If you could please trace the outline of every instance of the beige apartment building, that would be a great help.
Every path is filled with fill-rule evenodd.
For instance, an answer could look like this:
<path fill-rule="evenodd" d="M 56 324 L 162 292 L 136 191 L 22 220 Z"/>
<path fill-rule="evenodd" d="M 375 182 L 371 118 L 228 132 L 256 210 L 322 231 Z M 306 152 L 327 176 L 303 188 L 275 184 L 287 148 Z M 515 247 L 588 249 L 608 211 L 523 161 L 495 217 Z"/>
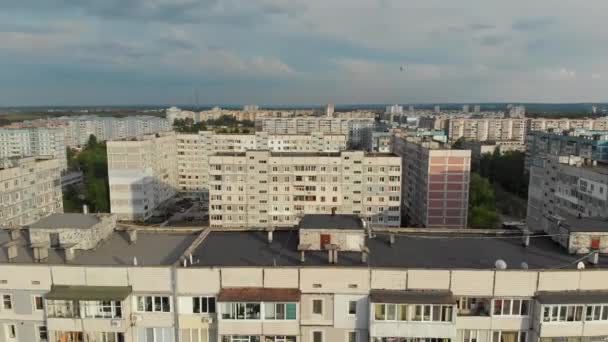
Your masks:
<path fill-rule="evenodd" d="M 346 150 L 346 135 L 314 133 L 307 135 L 268 134 L 267 132 L 257 132 L 253 134 L 216 134 L 210 131 L 202 131 L 197 134 L 177 134 L 178 188 L 180 193 L 193 198 L 208 199 L 209 176 L 209 156 L 219 152 L 243 152 L 249 150 L 267 150 L 281 152 L 337 152 Z"/>
<path fill-rule="evenodd" d="M 461 138 L 466 140 L 485 141 L 507 141 L 511 140 L 515 141 L 524 142 L 526 134 L 526 119 L 520 118 L 455 118 L 448 121 L 448 140 L 454 142 Z"/>
<path fill-rule="evenodd" d="M 11 228 L 30 224 L 53 213 L 63 213 L 61 182 L 61 162 L 57 159 L 41 159 L 33 157 L 7 158 L 0 160 L 0 228 Z"/>
<path fill-rule="evenodd" d="M 176 134 L 172 131 L 128 140 L 114 141 L 107 142 L 108 170 L 110 193 L 110 202 L 111 212 L 117 215 L 120 220 L 144 220 L 152 216 L 157 207 L 177 193 L 177 183 L 178 175 Z"/>
<path fill-rule="evenodd" d="M 401 158 L 391 154 L 367 153 L 360 151 L 344 151 L 340 153 L 291 153 L 266 151 L 218 153 L 209 157 L 210 226 L 215 227 L 270 227 L 293 226 L 302 215 L 328 213 L 355 214 L 365 217 L 370 226 L 400 227 Z"/>
<path fill-rule="evenodd" d="M 397 133 L 393 138 L 393 152 L 402 158 L 402 215 L 408 226 L 419 226 L 433 228 L 467 228 L 467 223 L 471 154 L 471 150 L 453 150 L 438 142 L 416 137 L 407 137 L 406 135 Z"/>
<path fill-rule="evenodd" d="M 352 219 L 335 215 L 311 220 L 298 230 L 278 231 L 193 232 L 115 231 L 104 237 L 95 248 L 75 252 L 68 261 L 60 249 L 49 249 L 45 259 L 38 259 L 28 242 L 28 229 L 16 234 L 0 230 L 0 328 L 0 342 L 100 342 L 406 342 L 583 342 L 604 341 L 608 335 L 608 264 L 604 255 L 593 261 L 582 255 L 571 255 L 544 235 L 526 242 L 525 236 L 470 235 L 466 237 L 426 232 L 426 236 L 375 232 L 370 234 Z"/>

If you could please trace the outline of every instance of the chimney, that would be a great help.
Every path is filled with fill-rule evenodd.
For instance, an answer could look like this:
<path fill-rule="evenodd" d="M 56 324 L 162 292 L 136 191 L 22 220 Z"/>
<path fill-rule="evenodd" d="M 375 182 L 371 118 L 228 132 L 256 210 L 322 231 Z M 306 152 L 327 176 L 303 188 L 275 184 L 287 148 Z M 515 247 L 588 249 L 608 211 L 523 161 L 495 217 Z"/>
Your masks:
<path fill-rule="evenodd" d="M 395 241 L 395 236 L 394 234 L 390 234 L 389 238 L 390 240 L 390 244 L 391 246 L 394 245 Z"/>
<path fill-rule="evenodd" d="M 43 262 L 47 260 L 48 258 L 48 246 L 40 246 L 36 247 L 33 247 L 34 257 L 35 262 Z"/>
<path fill-rule="evenodd" d="M 65 260 L 68 261 L 72 261 L 75 257 L 75 252 L 74 248 L 70 247 L 68 247 L 64 249 L 65 255 Z"/>
<path fill-rule="evenodd" d="M 333 257 L 334 251 L 332 249 L 328 249 L 328 255 L 329 263 L 332 264 L 334 263 Z"/>
<path fill-rule="evenodd" d="M 523 239 L 522 243 L 524 247 L 528 247 L 530 244 L 530 235 L 528 231 L 526 229 L 523 234 Z"/>
<path fill-rule="evenodd" d="M 300 252 L 300 262 L 303 263 L 305 262 L 305 252 L 306 251 L 302 250 Z"/>
<path fill-rule="evenodd" d="M 367 263 L 368 254 L 366 250 L 362 251 L 361 259 L 362 263 Z"/>
<path fill-rule="evenodd" d="M 83 214 L 89 214 L 89 210 L 88 205 L 84 204 L 83 205 Z"/>
<path fill-rule="evenodd" d="M 336 250 L 332 251 L 334 252 L 334 256 L 333 258 L 334 264 L 338 264 L 338 252 L 339 252 L 337 248 Z"/>
<path fill-rule="evenodd" d="M 137 229 L 129 229 L 128 231 L 129 243 L 132 244 L 136 243 L 138 238 L 138 234 Z"/>
<path fill-rule="evenodd" d="M 592 264 L 597 265 L 599 262 L 599 251 L 595 251 L 590 255 L 589 256 L 589 262 Z"/>
<path fill-rule="evenodd" d="M 9 262 L 12 261 L 13 261 L 17 258 L 18 254 L 18 242 L 13 240 L 14 241 L 10 241 L 5 244 L 5 247 L 7 247 L 7 253 Z"/>
<path fill-rule="evenodd" d="M 274 228 L 271 228 L 267 229 L 267 237 L 268 243 L 272 243 L 273 241 L 273 234 Z"/>

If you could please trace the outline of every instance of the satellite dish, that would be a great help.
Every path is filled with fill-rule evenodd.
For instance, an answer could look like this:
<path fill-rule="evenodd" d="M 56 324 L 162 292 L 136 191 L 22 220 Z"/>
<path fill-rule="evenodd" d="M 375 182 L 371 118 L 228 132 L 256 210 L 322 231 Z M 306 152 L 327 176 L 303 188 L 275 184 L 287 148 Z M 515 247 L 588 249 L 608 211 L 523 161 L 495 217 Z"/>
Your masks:
<path fill-rule="evenodd" d="M 507 264 L 504 260 L 500 259 L 497 259 L 495 263 L 495 268 L 500 270 L 504 270 L 507 269 Z"/>
<path fill-rule="evenodd" d="M 580 261 L 579 263 L 578 261 L 577 268 L 578 270 L 582 270 L 585 269 L 585 265 L 584 262 Z"/>
<path fill-rule="evenodd" d="M 527 262 L 522 262 L 520 265 L 521 269 L 525 269 L 525 270 L 529 269 L 529 264 L 528 266 Z"/>

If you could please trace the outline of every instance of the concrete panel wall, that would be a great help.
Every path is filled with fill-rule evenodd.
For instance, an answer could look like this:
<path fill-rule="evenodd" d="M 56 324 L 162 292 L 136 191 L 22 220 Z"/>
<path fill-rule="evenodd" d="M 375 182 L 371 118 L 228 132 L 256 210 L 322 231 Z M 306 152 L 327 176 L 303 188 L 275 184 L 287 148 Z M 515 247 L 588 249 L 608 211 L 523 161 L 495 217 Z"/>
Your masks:
<path fill-rule="evenodd" d="M 521 296 L 532 297 L 536 291 L 538 276 L 538 272 L 518 271 L 497 271 L 495 275 L 495 280 L 494 295 L 499 297 L 502 296 Z"/>
<path fill-rule="evenodd" d="M 449 289 L 450 279 L 450 272 L 446 270 L 409 270 L 408 273 L 408 280 L 407 278 L 408 289 Z"/>
<path fill-rule="evenodd" d="M 539 273 L 539 277 L 538 288 L 539 291 L 556 291 L 577 290 L 579 287 L 579 272 L 565 271 L 545 271 Z M 566 336 L 574 336 L 572 335 L 563 335 Z"/>
<path fill-rule="evenodd" d="M 45 289 L 50 289 L 51 280 L 49 268 L 45 266 L 2 265 L 1 265 L 0 266 L 0 280 L 5 280 L 6 283 L 0 281 L 0 289 L 38 290 Z"/>
<path fill-rule="evenodd" d="M 186 268 L 186 269 L 177 269 L 177 291 L 181 294 L 217 294 L 220 290 L 220 269 L 214 269 Z"/>
<path fill-rule="evenodd" d="M 299 288 L 299 272 L 297 269 L 279 268 L 265 268 L 263 275 L 263 286 L 269 288 Z"/>
<path fill-rule="evenodd" d="M 86 285 L 86 280 L 85 269 L 84 267 L 62 266 L 52 266 L 51 269 L 53 283 L 59 285 Z"/>
<path fill-rule="evenodd" d="M 112 267 L 113 268 L 105 267 L 87 267 L 85 270 L 86 285 L 93 286 L 128 286 L 128 274 L 126 268 Z"/>
<path fill-rule="evenodd" d="M 324 325 L 333 324 L 334 304 L 334 299 L 332 295 L 324 294 L 303 294 L 301 298 L 300 307 L 300 320 L 302 325 Z M 323 301 L 323 310 L 322 315 L 313 314 L 313 300 L 316 300 L 319 299 Z"/>
<path fill-rule="evenodd" d="M 467 295 L 486 296 L 490 296 L 493 294 L 494 280 L 494 271 L 451 271 L 451 290 L 456 295 Z"/>
<path fill-rule="evenodd" d="M 596 270 L 587 270 L 580 272 L 580 290 L 599 290 L 606 289 L 606 284 L 608 284 L 608 271 Z"/>
<path fill-rule="evenodd" d="M 303 292 L 314 293 L 349 293 L 353 294 L 360 293 L 368 293 L 370 281 L 369 278 L 369 271 L 365 269 L 307 268 L 300 270 L 300 288 Z"/>
<path fill-rule="evenodd" d="M 407 278 L 407 271 L 393 270 L 372 270 L 371 275 L 371 289 L 381 289 L 402 290 L 406 290 Z"/>
<path fill-rule="evenodd" d="M 172 291 L 171 284 L 171 269 L 166 267 L 164 268 L 129 268 L 128 273 L 130 285 L 133 285 L 133 292 L 154 293 L 166 293 Z"/>
<path fill-rule="evenodd" d="M 221 268 L 221 287 L 263 287 L 263 272 L 261 268 Z"/>
<path fill-rule="evenodd" d="M 342 328 L 354 330 L 357 329 L 367 329 L 369 321 L 369 303 L 367 295 L 341 295 L 334 295 L 334 326 L 338 328 Z M 349 314 L 349 301 L 356 301 L 356 314 L 354 315 Z"/>

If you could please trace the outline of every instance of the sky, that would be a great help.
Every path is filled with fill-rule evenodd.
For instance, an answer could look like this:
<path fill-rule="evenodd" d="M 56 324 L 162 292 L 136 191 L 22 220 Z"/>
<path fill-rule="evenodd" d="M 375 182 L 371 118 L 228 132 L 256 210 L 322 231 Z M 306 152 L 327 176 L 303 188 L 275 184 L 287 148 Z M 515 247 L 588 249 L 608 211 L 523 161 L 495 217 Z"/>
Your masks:
<path fill-rule="evenodd" d="M 476 0 L 21 0 L 0 0 L 0 106 L 35 105 L 210 104 L 255 104 L 266 105 L 404 103 L 489 102 L 608 102 L 608 30 L 606 24 L 607 0 L 520 0 L 498 1 Z"/>

